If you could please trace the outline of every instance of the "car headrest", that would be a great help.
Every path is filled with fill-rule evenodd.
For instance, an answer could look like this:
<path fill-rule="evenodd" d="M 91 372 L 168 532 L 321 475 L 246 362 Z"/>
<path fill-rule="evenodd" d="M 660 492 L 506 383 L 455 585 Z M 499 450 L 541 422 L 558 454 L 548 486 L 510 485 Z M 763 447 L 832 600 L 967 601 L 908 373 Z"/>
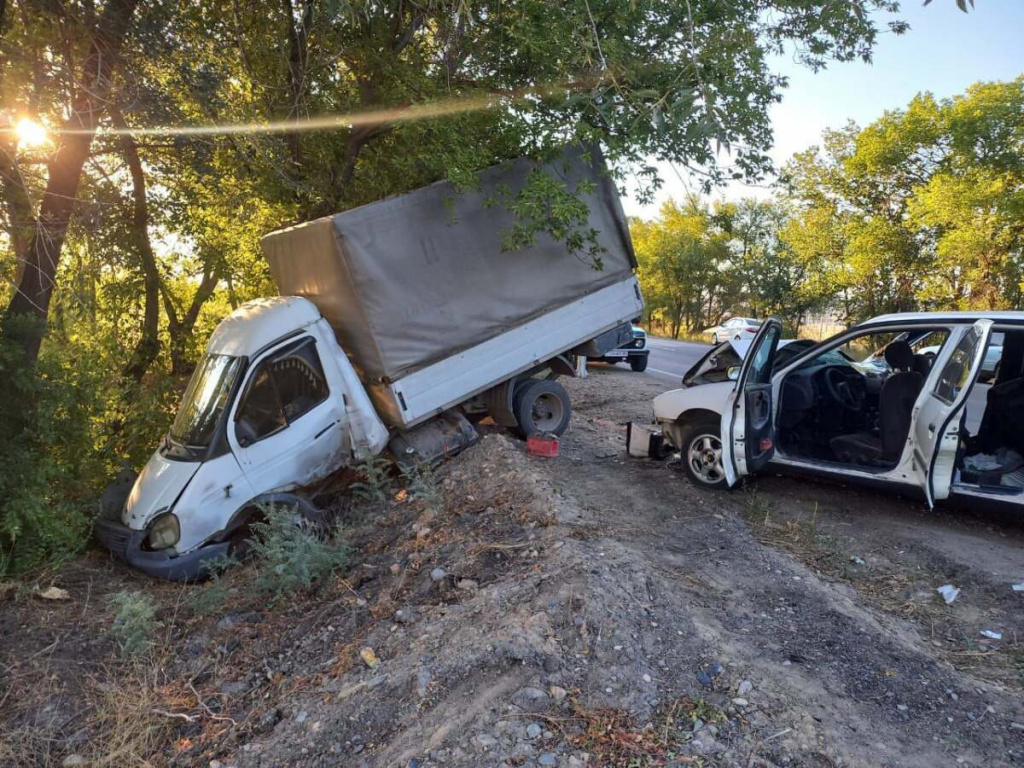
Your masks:
<path fill-rule="evenodd" d="M 884 356 L 887 363 L 893 370 L 908 370 L 913 367 L 914 359 L 913 351 L 908 342 L 904 340 L 896 340 L 887 345 L 884 351 Z"/>

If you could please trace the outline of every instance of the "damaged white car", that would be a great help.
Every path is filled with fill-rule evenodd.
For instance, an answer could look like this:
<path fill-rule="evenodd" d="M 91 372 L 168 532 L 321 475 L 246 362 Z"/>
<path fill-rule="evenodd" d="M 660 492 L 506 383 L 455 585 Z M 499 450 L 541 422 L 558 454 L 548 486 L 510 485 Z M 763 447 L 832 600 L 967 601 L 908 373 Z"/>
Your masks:
<path fill-rule="evenodd" d="M 681 387 L 654 399 L 655 419 L 667 444 L 680 453 L 688 476 L 701 487 L 724 488 L 766 467 L 887 487 L 923 497 L 929 505 L 951 497 L 999 501 L 1024 509 L 1024 312 L 898 314 L 878 317 L 822 342 L 782 341 L 778 318 L 767 319 L 750 345 L 716 347 L 687 374 Z M 998 372 L 990 384 L 981 380 L 992 367 L 993 347 L 998 347 Z"/>

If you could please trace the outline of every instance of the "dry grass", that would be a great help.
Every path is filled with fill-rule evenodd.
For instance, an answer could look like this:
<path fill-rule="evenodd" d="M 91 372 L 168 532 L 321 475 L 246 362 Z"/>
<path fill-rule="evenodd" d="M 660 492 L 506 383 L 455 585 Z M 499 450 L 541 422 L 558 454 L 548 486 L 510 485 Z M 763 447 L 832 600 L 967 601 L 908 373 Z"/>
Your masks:
<path fill-rule="evenodd" d="M 591 763 L 609 768 L 657 768 L 673 764 L 706 765 L 707 759 L 689 755 L 686 746 L 693 737 L 693 725 L 698 719 L 708 723 L 724 723 L 728 720 L 722 711 L 704 701 L 681 697 L 670 702 L 657 711 L 652 721 L 641 726 L 626 712 L 611 709 L 587 710 L 574 701 L 571 718 L 547 718 L 550 725 L 564 732 L 569 743 L 590 755 Z"/>
<path fill-rule="evenodd" d="M 172 744 L 177 730 L 184 726 L 218 717 L 204 708 L 200 700 L 181 683 L 169 684 L 161 664 L 149 661 L 123 665 L 116 670 L 106 670 L 102 676 L 89 676 L 81 681 L 80 688 L 72 693 L 58 685 L 56 675 L 44 674 L 33 680 L 31 695 L 8 707 L 0 726 L 0 766 L 59 766 L 67 754 L 74 753 L 84 757 L 90 767 L 164 766 L 172 751 Z M 75 734 L 81 734 L 81 743 L 67 743 Z M 47 705 L 40 707 L 39 700 L 48 701 Z"/>

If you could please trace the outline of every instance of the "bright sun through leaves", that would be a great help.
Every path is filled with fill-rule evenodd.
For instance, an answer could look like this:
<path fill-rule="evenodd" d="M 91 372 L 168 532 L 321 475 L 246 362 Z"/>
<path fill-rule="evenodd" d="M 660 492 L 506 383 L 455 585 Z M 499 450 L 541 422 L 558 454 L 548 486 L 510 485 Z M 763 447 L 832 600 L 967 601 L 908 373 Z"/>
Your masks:
<path fill-rule="evenodd" d="M 15 132 L 19 145 L 25 147 L 38 147 L 44 145 L 48 140 L 48 134 L 46 128 L 39 123 L 29 118 L 20 118 L 16 124 L 15 128 Z"/>

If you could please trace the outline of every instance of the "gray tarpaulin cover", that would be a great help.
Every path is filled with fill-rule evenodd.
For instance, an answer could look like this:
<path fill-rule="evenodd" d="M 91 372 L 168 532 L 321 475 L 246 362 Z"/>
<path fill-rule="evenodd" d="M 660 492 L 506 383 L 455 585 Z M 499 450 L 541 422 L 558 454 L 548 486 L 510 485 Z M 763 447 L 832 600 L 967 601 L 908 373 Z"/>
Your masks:
<path fill-rule="evenodd" d="M 504 252 L 501 242 L 516 220 L 503 204 L 485 204 L 499 192 L 519 191 L 535 163 L 522 159 L 484 171 L 479 191 L 458 192 L 449 182 L 440 182 L 413 192 L 266 235 L 261 242 L 281 294 L 303 296 L 312 300 L 333 327 L 343 348 L 367 380 L 395 381 L 402 376 L 479 343 L 592 292 L 628 278 L 635 264 L 629 233 L 613 181 L 606 177 L 599 153 L 567 150 L 563 158 L 543 168 L 566 182 L 573 191 L 581 180 L 593 181 L 597 190 L 584 198 L 590 210 L 589 227 L 597 229 L 604 269 L 597 272 L 586 257 L 571 254 L 565 245 L 546 235 L 538 235 L 533 248 Z"/>

